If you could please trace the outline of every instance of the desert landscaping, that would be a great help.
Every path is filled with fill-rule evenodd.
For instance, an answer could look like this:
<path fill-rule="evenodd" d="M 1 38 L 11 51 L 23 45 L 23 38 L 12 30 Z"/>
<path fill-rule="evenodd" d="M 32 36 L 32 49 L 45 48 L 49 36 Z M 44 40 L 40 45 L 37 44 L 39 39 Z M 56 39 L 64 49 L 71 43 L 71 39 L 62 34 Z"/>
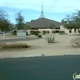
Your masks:
<path fill-rule="evenodd" d="M 11 42 L 12 41 L 8 42 L 5 42 L 10 44 L 11 43 L 24 43 L 28 45 L 29 46 L 31 46 L 29 48 L 21 49 L 14 49 L 8 50 L 10 49 L 6 50 L 0 50 L 0 58 L 9 58 L 24 57 L 28 57 L 43 56 L 60 56 L 64 55 L 62 56 L 67 55 L 79 55 L 80 53 L 80 48 L 78 47 L 72 47 L 71 42 L 70 41 L 75 38 L 80 36 L 78 35 L 80 34 L 71 34 L 61 35 L 57 33 L 55 33 L 50 35 L 54 36 L 55 40 L 53 43 L 47 43 L 46 39 L 45 41 L 46 36 L 49 36 L 50 34 L 43 35 L 42 38 L 38 38 L 34 35 L 30 35 L 26 37 L 26 39 L 29 38 L 31 38 L 31 40 L 19 41 L 13 42 L 15 41 Z M 6 34 L 6 35 L 5 39 L 3 39 L 3 37 L 1 33 L 0 36 L 0 40 L 5 40 L 10 39 L 16 39 L 17 37 L 10 34 Z M 0 43 L 2 43 L 1 41 Z"/>

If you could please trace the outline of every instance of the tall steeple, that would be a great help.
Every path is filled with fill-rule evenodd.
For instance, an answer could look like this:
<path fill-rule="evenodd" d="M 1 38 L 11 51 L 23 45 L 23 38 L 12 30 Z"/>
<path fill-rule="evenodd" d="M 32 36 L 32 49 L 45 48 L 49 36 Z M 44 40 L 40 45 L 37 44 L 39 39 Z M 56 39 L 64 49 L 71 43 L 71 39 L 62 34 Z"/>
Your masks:
<path fill-rule="evenodd" d="M 41 9 L 40 18 L 44 18 L 44 14 L 43 7 L 43 0 L 41 0 L 41 5 L 42 3 Z"/>

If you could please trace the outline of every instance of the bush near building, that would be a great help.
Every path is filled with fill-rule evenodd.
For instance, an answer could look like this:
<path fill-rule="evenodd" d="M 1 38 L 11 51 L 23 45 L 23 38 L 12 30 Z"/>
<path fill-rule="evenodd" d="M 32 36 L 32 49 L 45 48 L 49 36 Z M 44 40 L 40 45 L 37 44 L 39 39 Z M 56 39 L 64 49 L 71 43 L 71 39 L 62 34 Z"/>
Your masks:
<path fill-rule="evenodd" d="M 31 30 L 30 33 L 32 35 L 34 35 L 39 36 L 37 35 L 41 32 L 39 31 L 37 31 Z"/>
<path fill-rule="evenodd" d="M 59 34 L 65 34 L 65 32 L 63 31 L 59 31 Z"/>
<path fill-rule="evenodd" d="M 43 35 L 47 34 L 46 33 L 46 31 L 43 31 Z"/>
<path fill-rule="evenodd" d="M 49 33 L 49 31 L 46 31 L 46 33 Z"/>
<path fill-rule="evenodd" d="M 56 33 L 56 31 L 52 31 L 52 33 Z"/>
<path fill-rule="evenodd" d="M 38 38 L 42 38 L 42 35 L 38 35 Z"/>
<path fill-rule="evenodd" d="M 56 30 L 55 33 L 59 33 L 59 30 Z"/>
<path fill-rule="evenodd" d="M 12 33 L 13 35 L 17 35 L 17 31 L 13 31 Z"/>
<path fill-rule="evenodd" d="M 41 31 L 35 31 L 35 35 L 38 36 L 40 32 Z"/>

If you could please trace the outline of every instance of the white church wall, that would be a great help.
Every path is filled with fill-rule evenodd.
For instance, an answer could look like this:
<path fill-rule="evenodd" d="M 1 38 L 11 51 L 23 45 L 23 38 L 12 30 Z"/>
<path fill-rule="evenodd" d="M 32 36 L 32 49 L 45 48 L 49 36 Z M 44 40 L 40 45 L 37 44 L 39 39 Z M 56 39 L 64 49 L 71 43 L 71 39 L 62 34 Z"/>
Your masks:
<path fill-rule="evenodd" d="M 64 32 L 67 33 L 69 33 L 69 29 L 67 29 L 65 28 Z"/>
<path fill-rule="evenodd" d="M 63 28 L 65 27 L 62 25 L 60 27 L 60 31 L 64 31 L 66 33 L 70 33 L 70 29 Z M 74 29 L 71 29 L 71 33 L 76 33 L 78 33 L 78 29 L 76 29 L 76 32 L 75 31 Z M 80 30 L 80 29 L 79 28 L 79 30 Z"/>
<path fill-rule="evenodd" d="M 79 29 L 76 29 L 76 33 L 79 33 L 78 30 Z"/>
<path fill-rule="evenodd" d="M 26 30 L 30 36 L 30 31 L 32 30 Z"/>
<path fill-rule="evenodd" d="M 65 29 L 63 25 L 60 26 L 60 31 L 64 31 Z"/>
<path fill-rule="evenodd" d="M 73 28 L 71 32 L 71 33 L 75 33 Z"/>

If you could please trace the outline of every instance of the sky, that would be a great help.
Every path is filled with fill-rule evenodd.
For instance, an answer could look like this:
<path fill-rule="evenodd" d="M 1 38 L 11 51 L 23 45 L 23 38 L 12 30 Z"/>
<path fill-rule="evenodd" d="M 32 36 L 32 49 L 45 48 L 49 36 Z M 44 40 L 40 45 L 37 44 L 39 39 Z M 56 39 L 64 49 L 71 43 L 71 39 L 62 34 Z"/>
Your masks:
<path fill-rule="evenodd" d="M 13 23 L 16 23 L 15 18 L 15 14 L 19 12 L 21 12 L 21 14 L 24 18 L 25 23 L 26 22 L 30 22 L 32 20 L 38 19 L 40 17 L 41 9 L 42 1 L 40 0 L 0 0 L 0 10 L 4 10 L 9 16 L 9 20 Z M 62 19 L 66 18 L 67 15 L 71 15 L 71 14 L 76 12 L 76 10 L 80 10 L 80 0 L 43 0 L 43 6 L 44 14 L 45 18 L 46 18 L 60 22 L 61 22 Z"/>

